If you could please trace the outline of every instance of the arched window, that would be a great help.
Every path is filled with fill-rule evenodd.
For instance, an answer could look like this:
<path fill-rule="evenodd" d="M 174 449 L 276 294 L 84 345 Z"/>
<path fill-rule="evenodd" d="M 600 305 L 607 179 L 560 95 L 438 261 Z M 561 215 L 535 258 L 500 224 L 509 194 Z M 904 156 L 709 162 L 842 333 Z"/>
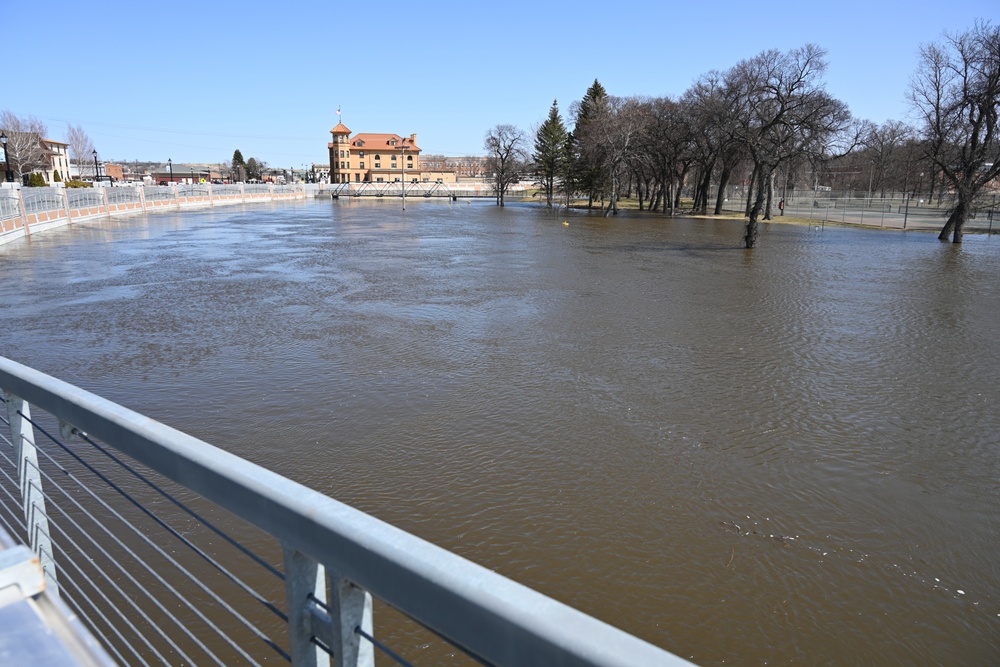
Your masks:
<path fill-rule="evenodd" d="M 380 156 L 381 155 L 376 154 L 374 159 L 378 161 L 379 160 L 381 159 Z"/>

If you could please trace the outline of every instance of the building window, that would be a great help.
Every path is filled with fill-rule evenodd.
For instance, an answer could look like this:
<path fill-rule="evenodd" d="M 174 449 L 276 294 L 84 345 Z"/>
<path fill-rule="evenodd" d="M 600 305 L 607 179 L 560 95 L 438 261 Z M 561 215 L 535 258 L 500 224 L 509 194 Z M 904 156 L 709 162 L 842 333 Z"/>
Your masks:
<path fill-rule="evenodd" d="M 379 162 L 375 162 L 374 167 L 376 168 L 380 168 L 380 164 Z"/>
<path fill-rule="evenodd" d="M 345 168 L 345 163 L 346 162 L 342 161 L 340 163 L 340 168 Z"/>
<path fill-rule="evenodd" d="M 365 155 L 364 151 L 359 151 L 359 156 L 364 159 Z"/>
<path fill-rule="evenodd" d="M 412 162 L 413 158 L 412 154 L 407 156 L 407 161 L 410 162 Z"/>
<path fill-rule="evenodd" d="M 360 182 L 360 175 L 361 174 L 357 173 L 355 175 L 355 182 Z"/>
<path fill-rule="evenodd" d="M 378 161 L 381 159 L 379 154 L 376 154 L 374 157 L 375 160 Z"/>
<path fill-rule="evenodd" d="M 360 162 L 359 168 L 362 169 L 366 168 L 365 167 L 364 162 Z"/>

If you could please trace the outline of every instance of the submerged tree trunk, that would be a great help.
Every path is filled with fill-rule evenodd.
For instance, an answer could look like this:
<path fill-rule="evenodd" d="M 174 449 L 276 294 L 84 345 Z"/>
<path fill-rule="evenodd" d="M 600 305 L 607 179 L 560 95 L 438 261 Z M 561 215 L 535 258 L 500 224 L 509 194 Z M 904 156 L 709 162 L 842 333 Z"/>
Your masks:
<path fill-rule="evenodd" d="M 699 198 L 695 205 L 696 210 L 703 214 L 707 212 L 708 200 L 711 182 L 712 171 L 708 169 L 698 189 L 698 196 Z"/>
<path fill-rule="evenodd" d="M 744 238 L 745 248 L 750 249 L 755 247 L 759 229 L 758 221 L 758 217 L 764 202 L 765 191 L 764 178 L 758 178 L 756 188 L 756 196 L 754 197 L 753 204 L 750 209 Z"/>
<path fill-rule="evenodd" d="M 725 190 L 728 185 L 732 170 L 730 167 L 726 167 L 721 171 L 714 213 L 716 216 L 721 214 L 725 199 Z"/>
<path fill-rule="evenodd" d="M 775 176 L 774 172 L 771 172 L 766 180 L 767 184 L 766 199 L 764 210 L 764 220 L 772 220 L 772 207 L 774 195 L 774 186 Z"/>
<path fill-rule="evenodd" d="M 967 217 L 968 209 L 960 194 L 958 204 L 939 234 L 938 239 L 946 242 L 951 234 L 953 243 L 962 243 L 963 239 L 963 229 L 965 221 Z"/>
<path fill-rule="evenodd" d="M 759 168 L 755 167 L 753 171 L 748 189 L 745 207 L 744 215 L 748 217 L 751 213 L 751 210 L 755 201 L 755 190 L 757 189 L 760 178 L 759 172 Z M 759 205 L 758 207 L 758 215 L 759 213 Z"/>

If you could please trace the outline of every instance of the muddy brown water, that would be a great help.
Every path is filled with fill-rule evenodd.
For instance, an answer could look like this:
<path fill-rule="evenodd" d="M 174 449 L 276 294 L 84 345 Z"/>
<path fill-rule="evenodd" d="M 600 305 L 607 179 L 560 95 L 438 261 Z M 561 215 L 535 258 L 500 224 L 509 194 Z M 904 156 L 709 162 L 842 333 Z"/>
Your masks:
<path fill-rule="evenodd" d="M 281 206 L 161 214 L 67 227 L 0 247 L 0 354 L 84 387 L 286 475 L 701 664 L 998 664 L 1000 651 L 1000 238 L 970 235 L 962 247 L 939 243 L 933 234 L 765 224 L 757 250 L 741 250 L 739 222 L 551 212 L 534 207 L 432 202 L 372 202 L 309 202 Z"/>

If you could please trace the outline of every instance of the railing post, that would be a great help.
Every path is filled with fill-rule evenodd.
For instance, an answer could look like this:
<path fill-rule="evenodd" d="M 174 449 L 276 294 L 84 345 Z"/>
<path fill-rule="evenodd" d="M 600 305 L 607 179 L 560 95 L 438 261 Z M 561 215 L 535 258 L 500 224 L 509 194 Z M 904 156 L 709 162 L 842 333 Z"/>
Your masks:
<path fill-rule="evenodd" d="M 329 656 L 310 640 L 314 637 L 311 609 L 314 605 L 310 596 L 325 604 L 327 598 L 325 588 L 325 574 L 323 566 L 307 556 L 283 544 L 284 554 L 286 593 L 288 615 L 288 631 L 293 667 L 329 667 L 330 663 Z"/>
<path fill-rule="evenodd" d="M 17 188 L 17 195 L 19 203 L 21 215 L 22 226 L 25 236 L 31 235 L 28 222 L 28 214 L 25 205 L 22 190 Z"/>
<path fill-rule="evenodd" d="M 372 598 L 370 593 L 357 587 L 347 580 L 332 572 L 330 574 L 331 610 L 333 618 L 333 640 L 338 643 L 332 647 L 337 660 L 338 667 L 374 667 L 374 646 L 367 640 L 362 638 L 354 629 L 359 628 L 369 635 L 373 636 Z"/>
<path fill-rule="evenodd" d="M 18 468 L 19 482 L 30 547 L 38 557 L 52 594 L 58 596 L 57 580 L 50 535 L 33 431 L 30 421 L 30 409 L 28 403 L 11 392 L 4 390 L 14 452 Z"/>
<path fill-rule="evenodd" d="M 330 573 L 329 603 L 327 599 L 325 568 L 315 560 L 285 545 L 284 550 L 285 574 L 292 664 L 296 667 L 327 667 L 330 663 L 330 656 L 311 641 L 313 637 L 323 643 L 332 654 L 337 667 L 374 667 L 374 646 L 355 631 L 358 627 L 369 636 L 373 636 L 372 598 L 370 594 L 334 572 Z"/>

